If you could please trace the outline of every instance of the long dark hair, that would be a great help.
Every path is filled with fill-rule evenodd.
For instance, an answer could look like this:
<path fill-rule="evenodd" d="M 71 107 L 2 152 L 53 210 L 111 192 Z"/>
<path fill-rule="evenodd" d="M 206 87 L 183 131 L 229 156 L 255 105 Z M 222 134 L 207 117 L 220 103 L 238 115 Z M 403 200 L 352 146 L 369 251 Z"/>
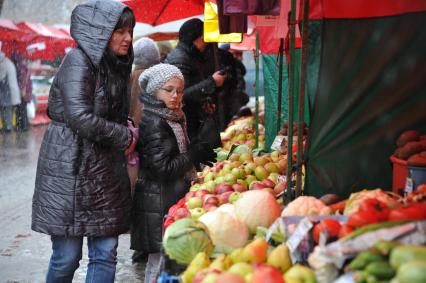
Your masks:
<path fill-rule="evenodd" d="M 131 9 L 129 8 L 125 8 L 118 21 L 114 29 L 115 30 L 125 27 L 130 27 L 134 28 L 136 22 L 135 17 Z"/>

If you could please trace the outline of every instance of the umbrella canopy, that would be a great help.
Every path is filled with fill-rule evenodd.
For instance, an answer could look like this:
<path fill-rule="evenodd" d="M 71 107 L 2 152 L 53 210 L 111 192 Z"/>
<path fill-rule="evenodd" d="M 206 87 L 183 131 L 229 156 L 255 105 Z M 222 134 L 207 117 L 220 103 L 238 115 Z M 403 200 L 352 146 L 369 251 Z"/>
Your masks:
<path fill-rule="evenodd" d="M 147 23 L 154 26 L 186 18 L 203 14 L 204 10 L 204 0 L 120 0 L 124 4 L 130 7 L 134 12 L 137 22 Z"/>

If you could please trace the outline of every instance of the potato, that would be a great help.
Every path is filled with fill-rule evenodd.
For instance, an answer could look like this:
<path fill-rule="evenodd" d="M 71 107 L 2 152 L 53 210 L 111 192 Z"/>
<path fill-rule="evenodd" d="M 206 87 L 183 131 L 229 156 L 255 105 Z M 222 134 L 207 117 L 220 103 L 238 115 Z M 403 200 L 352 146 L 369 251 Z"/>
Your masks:
<path fill-rule="evenodd" d="M 411 130 L 407 130 L 409 131 L 404 131 L 398 138 L 396 142 L 397 146 L 400 147 L 404 146 L 407 143 L 413 141 L 419 141 L 420 137 L 420 133 L 417 131 Z"/>

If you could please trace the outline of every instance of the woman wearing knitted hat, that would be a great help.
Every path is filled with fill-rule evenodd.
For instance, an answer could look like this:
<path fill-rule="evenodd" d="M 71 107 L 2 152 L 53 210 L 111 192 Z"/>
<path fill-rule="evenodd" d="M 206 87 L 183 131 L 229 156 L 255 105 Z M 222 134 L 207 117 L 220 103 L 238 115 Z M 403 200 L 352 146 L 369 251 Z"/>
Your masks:
<path fill-rule="evenodd" d="M 184 85 L 183 75 L 177 67 L 167 64 L 158 64 L 144 71 L 139 79 L 142 90 L 141 99 L 144 106 L 142 116 L 139 127 L 142 134 L 139 138 L 137 149 L 140 156 L 140 167 L 139 178 L 136 183 L 135 193 L 133 201 L 133 216 L 131 232 L 131 248 L 146 256 L 150 253 L 159 253 L 161 246 L 163 217 L 171 206 L 184 196 L 188 190 L 191 181 L 195 176 L 194 165 L 198 163 L 207 163 L 214 160 L 215 154 L 207 143 L 194 141 L 190 144 L 187 136 L 185 115 L 182 109 L 182 101 Z"/>

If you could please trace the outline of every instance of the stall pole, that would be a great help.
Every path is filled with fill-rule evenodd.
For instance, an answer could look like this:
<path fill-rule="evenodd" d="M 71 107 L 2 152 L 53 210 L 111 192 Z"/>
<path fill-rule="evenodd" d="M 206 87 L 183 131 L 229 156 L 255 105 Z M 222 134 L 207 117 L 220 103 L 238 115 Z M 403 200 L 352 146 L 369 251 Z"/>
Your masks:
<path fill-rule="evenodd" d="M 302 175 L 303 153 L 303 137 L 304 115 L 305 93 L 305 86 L 307 71 L 308 47 L 309 16 L 309 0 L 303 0 L 303 11 L 302 34 L 302 48 L 301 63 L 300 92 L 298 104 L 298 120 L 299 118 L 297 145 L 297 165 L 296 188 L 296 193 L 295 191 L 296 198 L 302 194 L 302 189 L 301 185 L 302 181 Z"/>
<path fill-rule="evenodd" d="M 259 86 L 259 36 L 258 32 L 256 32 L 256 40 L 255 61 L 255 116 L 256 114 L 255 123 L 255 148 L 259 148 Z"/>
<path fill-rule="evenodd" d="M 282 105 L 281 107 L 282 101 L 282 86 L 283 70 L 283 66 L 284 46 L 284 39 L 280 37 L 279 56 L 279 69 L 278 86 L 277 113 L 277 117 L 276 122 L 277 120 L 276 135 L 277 135 L 280 130 L 281 126 L 281 115 Z"/>
<path fill-rule="evenodd" d="M 293 140 L 292 142 L 293 134 L 293 117 L 294 107 L 293 103 L 294 93 L 295 62 L 295 33 L 296 11 L 296 0 L 291 0 L 291 7 L 289 19 L 290 39 L 289 50 L 290 55 L 289 58 L 289 84 L 288 107 L 288 132 L 287 153 L 288 161 L 287 165 L 286 188 L 284 196 L 284 203 L 289 203 L 293 198 L 292 186 L 291 182 L 292 168 L 292 148 Z"/>

